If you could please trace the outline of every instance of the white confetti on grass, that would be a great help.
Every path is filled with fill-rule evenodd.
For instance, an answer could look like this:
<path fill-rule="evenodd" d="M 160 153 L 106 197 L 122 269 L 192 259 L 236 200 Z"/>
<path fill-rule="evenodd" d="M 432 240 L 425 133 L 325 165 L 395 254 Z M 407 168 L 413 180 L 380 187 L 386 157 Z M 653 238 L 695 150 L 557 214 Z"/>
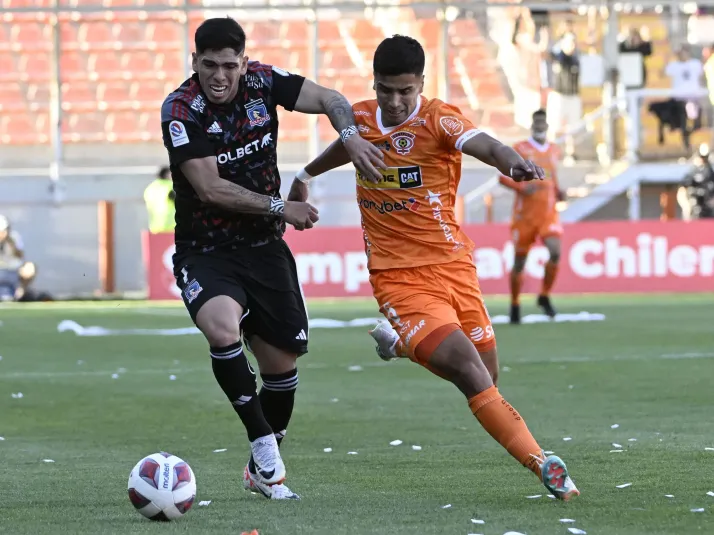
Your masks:
<path fill-rule="evenodd" d="M 390 442 L 391 447 L 392 446 L 398 446 L 402 444 L 404 442 L 401 440 L 397 439 Z"/>
<path fill-rule="evenodd" d="M 501 368 L 501 371 L 506 372 L 512 371 L 511 370 L 511 368 L 507 366 L 505 366 Z"/>
<path fill-rule="evenodd" d="M 619 428 L 619 424 L 612 424 L 611 427 L 611 429 L 615 429 Z"/>
<path fill-rule="evenodd" d="M 509 531 L 509 532 L 504 533 L 504 535 L 526 535 L 523 533 L 513 531 Z"/>
<path fill-rule="evenodd" d="M 571 527 L 567 529 L 571 534 L 576 535 L 586 535 L 587 532 L 581 529 L 573 527 Z"/>
<path fill-rule="evenodd" d="M 554 454 L 554 451 L 547 450 L 543 452 L 545 455 L 550 455 Z"/>
<path fill-rule="evenodd" d="M 421 451 L 422 449 L 422 447 L 418 445 L 412 445 L 412 450 L 417 451 Z"/>
<path fill-rule="evenodd" d="M 709 496 L 714 497 L 714 492 L 712 491 L 708 491 L 707 494 Z"/>
<path fill-rule="evenodd" d="M 24 396 L 22 392 L 17 392 L 19 393 L 12 393 L 11 396 L 12 398 L 17 399 L 22 399 Z"/>
<path fill-rule="evenodd" d="M 630 442 L 635 442 L 638 440 L 635 438 L 631 438 L 627 440 Z"/>
<path fill-rule="evenodd" d="M 612 446 L 615 448 L 620 449 L 624 447 L 620 444 L 616 443 L 612 443 Z"/>
<path fill-rule="evenodd" d="M 676 496 L 669 494 L 665 494 L 667 495 L 663 495 L 667 498 L 673 498 Z"/>
<path fill-rule="evenodd" d="M 174 381 L 177 379 L 176 375 L 173 375 L 173 374 L 169 376 L 169 380 Z"/>
<path fill-rule="evenodd" d="M 705 451 L 714 451 L 714 447 L 705 447 L 705 449 L 704 447 Z"/>
<path fill-rule="evenodd" d="M 531 495 L 525 497 L 528 499 L 537 499 L 542 497 L 543 496 L 539 494 L 537 495 Z"/>
<path fill-rule="evenodd" d="M 6 439 L 4 437 L 0 436 L 0 441 L 4 441 Z"/>
<path fill-rule="evenodd" d="M 324 447 L 323 452 L 328 453 L 329 453 L 333 451 L 332 448 L 327 447 L 329 448 L 325 448 Z"/>
<path fill-rule="evenodd" d="M 619 489 L 626 488 L 632 485 L 632 483 L 623 483 L 625 484 L 618 485 L 615 487 Z"/>
<path fill-rule="evenodd" d="M 561 521 L 559 522 L 564 523 L 575 523 L 575 520 L 573 519 L 563 518 L 559 520 Z"/>
<path fill-rule="evenodd" d="M 485 524 L 485 521 L 480 519 L 476 519 L 472 518 L 471 521 L 473 524 L 477 524 L 481 525 Z"/>
<path fill-rule="evenodd" d="M 337 398 L 332 398 L 330 401 L 333 403 L 336 403 L 340 400 Z"/>
<path fill-rule="evenodd" d="M 353 365 L 348 367 L 348 371 L 352 371 L 353 372 L 358 371 L 362 371 L 363 369 L 363 367 L 359 365 Z"/>
<path fill-rule="evenodd" d="M 620 453 L 625 451 L 621 449 L 613 449 L 615 450 L 611 450 L 608 452 L 613 453 Z"/>
<path fill-rule="evenodd" d="M 119 378 L 119 374 L 117 373 L 113 373 L 111 377 L 113 379 L 117 379 Z"/>
<path fill-rule="evenodd" d="M 447 509 L 452 507 L 452 505 L 451 504 L 447 504 L 441 507 L 443 509 Z"/>
<path fill-rule="evenodd" d="M 551 494 L 548 494 L 547 497 L 551 499 L 555 499 L 555 496 Z"/>
<path fill-rule="evenodd" d="M 691 512 L 696 513 L 701 513 L 705 511 L 705 509 L 703 508 L 695 508 L 691 509 Z"/>
<path fill-rule="evenodd" d="M 571 441 L 572 439 L 572 437 L 565 437 L 564 436 L 563 441 Z"/>
<path fill-rule="evenodd" d="M 225 452 L 228 450 L 225 448 L 221 448 L 223 449 L 216 449 L 212 451 L 215 453 L 220 453 Z"/>
<path fill-rule="evenodd" d="M 347 454 L 350 455 L 356 455 L 359 453 L 356 451 L 348 451 Z"/>
<path fill-rule="evenodd" d="M 53 463 L 56 462 L 52 459 L 43 459 L 43 462 L 48 463 Z"/>
<path fill-rule="evenodd" d="M 210 505 L 211 501 L 212 500 L 202 500 L 204 501 L 200 501 L 198 505 L 201 506 L 206 506 Z"/>

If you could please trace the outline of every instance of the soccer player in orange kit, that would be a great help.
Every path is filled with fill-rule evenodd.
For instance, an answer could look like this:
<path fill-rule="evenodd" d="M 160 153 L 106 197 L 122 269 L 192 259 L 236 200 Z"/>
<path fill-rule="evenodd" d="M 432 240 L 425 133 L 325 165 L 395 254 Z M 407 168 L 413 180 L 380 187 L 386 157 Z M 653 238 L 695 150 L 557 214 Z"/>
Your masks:
<path fill-rule="evenodd" d="M 537 238 L 541 239 L 549 252 L 549 259 L 545 266 L 545 274 L 537 303 L 547 316 L 556 317 L 556 311 L 553 307 L 550 298 L 550 293 L 556 279 L 561 249 L 561 236 L 563 231 L 555 205 L 557 201 L 562 200 L 562 194 L 558 188 L 557 173 L 557 164 L 560 156 L 558 147 L 547 143 L 548 124 L 545 110 L 540 109 L 532 114 L 531 138 L 515 145 L 514 150 L 524 158 L 531 160 L 545 171 L 545 179 L 537 182 L 518 182 L 503 174 L 499 178 L 501 184 L 515 191 L 511 229 L 515 250 L 513 268 L 510 275 L 511 300 L 510 315 L 510 322 L 515 325 L 521 322 L 520 297 L 524 269 L 529 251 Z"/>
<path fill-rule="evenodd" d="M 498 362 L 494 329 L 481 294 L 472 253 L 475 245 L 460 229 L 453 212 L 461 172 L 462 153 L 475 157 L 518 181 L 543 179 L 543 170 L 474 126 L 456 107 L 422 96 L 425 55 L 420 43 L 409 37 L 397 35 L 384 40 L 376 50 L 373 61 L 375 98 L 352 105 L 359 134 L 382 150 L 387 168 L 378 183 L 356 173 L 357 199 L 361 213 L 371 286 L 382 313 L 390 322 L 381 321 L 370 333 L 377 342 L 377 353 L 385 360 L 407 357 L 454 384 L 465 395 L 472 413 L 491 436 L 522 464 L 535 473 L 552 494 L 565 501 L 579 493 L 562 460 L 554 455 L 546 457 L 520 415 L 501 395 L 496 385 Z M 305 200 L 308 195 L 307 180 L 351 161 L 338 140 L 296 175 L 288 200 Z"/>

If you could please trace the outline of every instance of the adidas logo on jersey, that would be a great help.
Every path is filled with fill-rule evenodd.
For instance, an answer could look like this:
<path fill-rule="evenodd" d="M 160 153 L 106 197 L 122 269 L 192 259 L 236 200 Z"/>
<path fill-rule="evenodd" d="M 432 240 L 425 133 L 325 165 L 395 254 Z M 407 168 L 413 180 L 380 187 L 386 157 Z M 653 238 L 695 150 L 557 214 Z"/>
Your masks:
<path fill-rule="evenodd" d="M 223 133 L 223 131 L 221 127 L 217 121 L 214 121 L 212 125 L 208 128 L 207 133 L 212 134 L 219 134 Z"/>
<path fill-rule="evenodd" d="M 307 340 L 307 337 L 305 332 L 302 328 L 301 330 L 298 334 L 295 339 L 300 340 Z"/>

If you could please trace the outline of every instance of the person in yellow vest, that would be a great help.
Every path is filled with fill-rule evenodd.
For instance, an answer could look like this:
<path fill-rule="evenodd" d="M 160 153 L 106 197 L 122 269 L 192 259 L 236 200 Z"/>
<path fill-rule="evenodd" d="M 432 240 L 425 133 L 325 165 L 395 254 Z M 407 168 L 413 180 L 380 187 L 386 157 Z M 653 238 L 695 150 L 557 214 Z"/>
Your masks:
<path fill-rule="evenodd" d="M 144 198 L 148 213 L 149 219 L 149 229 L 151 233 L 173 232 L 175 225 L 175 203 L 174 205 L 175 193 L 169 167 L 165 167 L 160 168 L 157 178 L 148 185 L 144 192 Z"/>

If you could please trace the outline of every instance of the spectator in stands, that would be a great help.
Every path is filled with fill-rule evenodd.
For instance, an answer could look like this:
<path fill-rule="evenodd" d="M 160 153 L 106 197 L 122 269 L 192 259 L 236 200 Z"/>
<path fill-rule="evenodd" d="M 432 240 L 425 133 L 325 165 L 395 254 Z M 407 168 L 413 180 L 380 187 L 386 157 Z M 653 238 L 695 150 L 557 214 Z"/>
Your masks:
<path fill-rule="evenodd" d="M 11 228 L 10 223 L 7 217 L 0 215 L 0 300 L 24 300 L 28 293 L 28 287 L 36 275 L 36 269 L 34 263 L 24 261 L 24 247 L 20 234 Z"/>
<path fill-rule="evenodd" d="M 702 63 L 699 59 L 693 58 L 689 46 L 683 45 L 677 52 L 677 57 L 666 65 L 665 73 L 671 80 L 673 93 L 673 98 L 669 101 L 674 120 L 682 130 L 683 140 L 686 149 L 690 150 L 690 136 L 692 132 L 700 127 L 701 110 L 700 101 L 703 86 L 704 71 Z M 662 126 L 660 126 L 660 142 L 663 136 Z"/>
<path fill-rule="evenodd" d="M 712 165 L 710 152 L 708 145 L 702 145 L 697 156 L 694 161 L 695 167 L 684 179 L 676 197 L 683 213 L 683 219 L 688 220 L 693 219 L 714 218 L 714 169 Z"/>
<path fill-rule="evenodd" d="M 620 53 L 636 53 L 641 54 L 642 84 L 638 86 L 628 86 L 629 89 L 639 89 L 646 86 L 647 72 L 647 68 L 645 58 L 651 56 L 653 52 L 652 45 L 649 38 L 649 30 L 645 25 L 640 29 L 633 27 L 628 30 L 627 36 L 620 42 L 619 49 Z"/>
<path fill-rule="evenodd" d="M 164 166 L 159 169 L 157 178 L 148 185 L 144 192 L 144 198 L 149 218 L 149 232 L 154 233 L 174 232 L 175 224 L 175 193 L 173 189 L 173 184 L 169 166 Z"/>
<path fill-rule="evenodd" d="M 572 32 L 566 32 L 550 51 L 551 69 L 553 77 L 552 91 L 548 94 L 547 113 L 553 127 L 553 133 L 557 136 L 562 135 L 568 127 L 578 122 L 582 117 L 582 103 L 580 95 L 580 64 L 579 55 L 576 44 L 576 35 Z"/>

